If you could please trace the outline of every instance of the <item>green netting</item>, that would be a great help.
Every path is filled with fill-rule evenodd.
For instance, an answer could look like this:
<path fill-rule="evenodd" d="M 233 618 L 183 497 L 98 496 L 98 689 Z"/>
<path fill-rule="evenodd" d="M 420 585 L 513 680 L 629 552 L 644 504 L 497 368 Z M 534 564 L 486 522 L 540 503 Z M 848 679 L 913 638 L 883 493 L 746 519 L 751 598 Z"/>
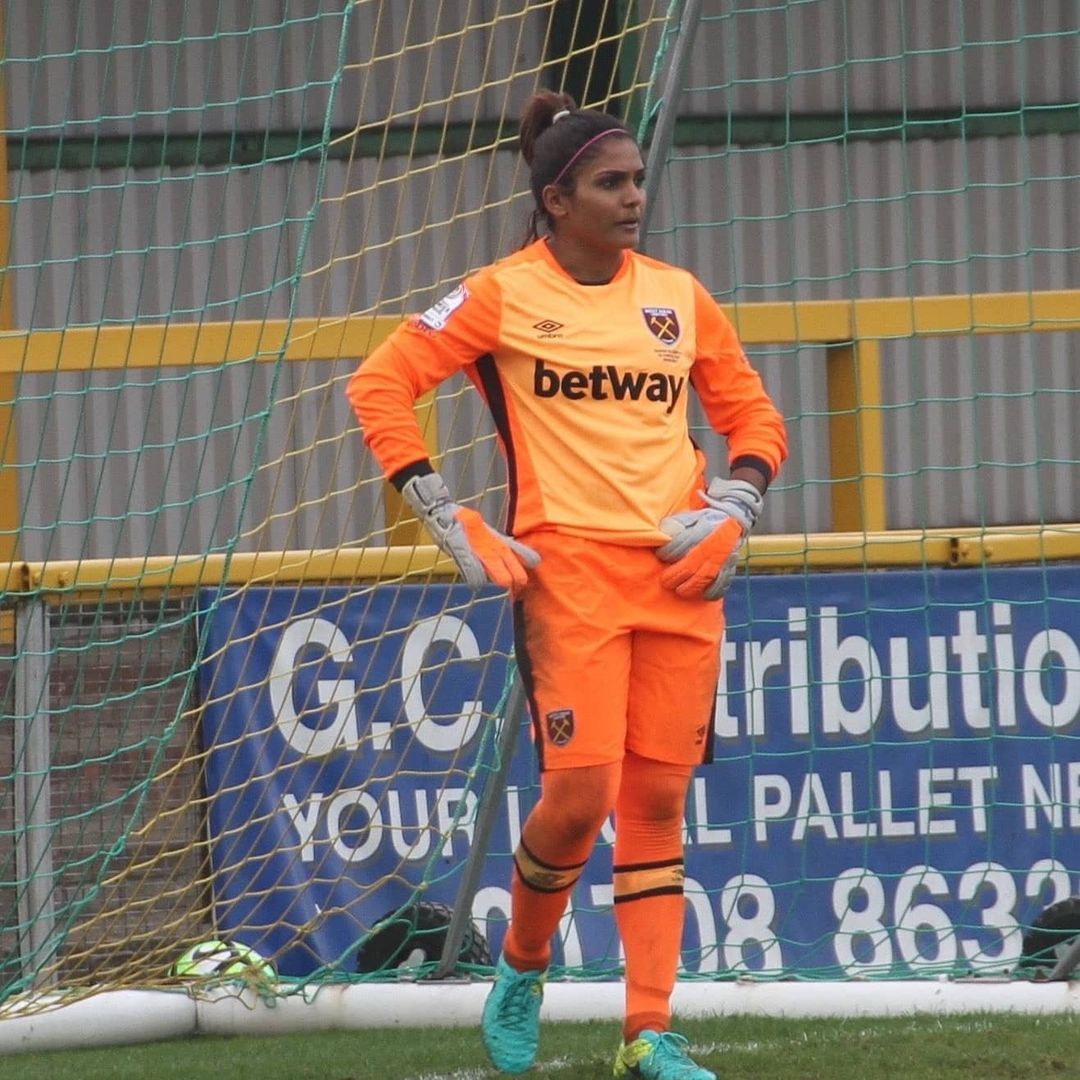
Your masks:
<path fill-rule="evenodd" d="M 1075 892 L 1080 786 L 1074 743 L 1080 696 L 1076 424 L 1080 161 L 1080 26 L 1071 3 L 660 2 L 436 4 L 335 3 L 136 5 L 86 0 L 8 10 L 2 75 L 7 101 L 6 271 L 0 309 L 0 543 L 5 554 L 0 629 L 0 991 L 180 986 L 171 965 L 192 943 L 226 936 L 260 949 L 293 986 L 431 974 L 450 934 L 465 937 L 458 975 L 485 974 L 505 932 L 511 849 L 538 788 L 525 725 L 505 708 L 514 674 L 503 598 L 463 591 L 386 493 L 341 393 L 355 364 L 404 312 L 426 308 L 468 272 L 517 246 L 530 205 L 513 138 L 520 103 L 536 86 L 562 85 L 652 137 L 672 107 L 671 144 L 648 144 L 656 188 L 648 252 L 690 267 L 726 306 L 789 424 L 793 451 L 731 599 L 713 764 L 700 770 L 687 807 L 688 916 L 683 968 L 690 979 L 901 977 L 1042 972 L 1021 957 L 1031 924 Z M 489 420 L 464 381 L 439 388 L 428 428 L 457 497 L 498 517 L 506 483 Z M 609 826 L 557 937 L 555 975 L 610 979 L 622 966 L 611 915 Z M 693 431 L 718 469 L 725 452 L 696 416 Z"/>

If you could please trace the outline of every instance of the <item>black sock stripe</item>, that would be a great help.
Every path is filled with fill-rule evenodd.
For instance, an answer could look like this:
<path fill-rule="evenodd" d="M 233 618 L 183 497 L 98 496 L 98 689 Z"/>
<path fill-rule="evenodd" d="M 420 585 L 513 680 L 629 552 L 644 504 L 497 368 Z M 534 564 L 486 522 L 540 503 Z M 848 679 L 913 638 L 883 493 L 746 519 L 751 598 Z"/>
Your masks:
<path fill-rule="evenodd" d="M 561 872 L 577 870 L 581 870 L 585 867 L 587 860 L 575 864 L 559 865 L 548 863 L 537 857 L 524 841 L 522 838 L 518 844 L 531 861 L 544 869 L 556 872 Z"/>
<path fill-rule="evenodd" d="M 632 901 L 663 895 L 684 895 L 684 888 L 681 886 L 669 886 L 659 887 L 625 895 L 616 895 L 612 901 L 616 905 Z"/>
<path fill-rule="evenodd" d="M 682 866 L 685 861 L 683 857 L 679 857 L 672 859 L 641 863 L 621 864 L 613 866 L 613 873 L 622 873 L 646 870 L 661 869 L 669 867 Z"/>

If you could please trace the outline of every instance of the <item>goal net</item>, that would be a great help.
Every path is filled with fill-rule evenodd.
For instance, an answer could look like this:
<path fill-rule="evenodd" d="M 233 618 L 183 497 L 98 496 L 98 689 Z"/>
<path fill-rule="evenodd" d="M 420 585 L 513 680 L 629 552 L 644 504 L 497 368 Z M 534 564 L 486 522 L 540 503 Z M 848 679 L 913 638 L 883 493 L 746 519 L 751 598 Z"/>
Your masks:
<path fill-rule="evenodd" d="M 500 0 L 138 4 L 80 0 L 74 19 L 41 5 L 8 5 L 1 72 L 8 120 L 0 234 L 8 254 L 0 288 L 0 703 L 0 1014 L 36 1008 L 28 993 L 188 987 L 221 968 L 175 969 L 192 945 L 220 939 L 252 948 L 273 964 L 243 974 L 266 995 L 335 982 L 486 976 L 507 926 L 511 854 L 538 782 L 516 684 L 506 597 L 461 585 L 367 455 L 343 393 L 353 369 L 405 314 L 429 308 L 468 272 L 518 247 L 532 200 L 514 141 L 521 104 L 538 87 L 567 88 L 580 102 L 618 114 L 641 136 L 650 167 L 649 254 L 688 266 L 725 305 L 788 423 L 793 451 L 730 595 L 714 762 L 696 775 L 687 806 L 686 979 L 832 979 L 1045 974 L 1059 957 L 1031 927 L 1075 893 L 1080 821 L 1077 414 L 1080 253 L 1073 219 L 1080 188 L 1080 26 L 1069 2 L 970 5 L 914 0 L 882 14 L 857 3 Z M 467 382 L 452 380 L 416 405 L 430 450 L 457 499 L 499 520 L 505 479 L 491 423 Z M 554 976 L 616 977 L 622 963 L 610 913 L 612 830 L 607 827 L 559 929 Z M 720 470 L 725 448 L 695 412 L 694 435 Z"/>

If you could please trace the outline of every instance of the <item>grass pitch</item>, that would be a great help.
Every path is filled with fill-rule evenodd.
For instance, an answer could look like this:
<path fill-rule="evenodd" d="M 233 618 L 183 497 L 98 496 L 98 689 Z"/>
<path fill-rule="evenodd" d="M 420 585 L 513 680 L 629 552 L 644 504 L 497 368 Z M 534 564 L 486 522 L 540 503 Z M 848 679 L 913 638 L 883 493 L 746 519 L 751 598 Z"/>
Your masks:
<path fill-rule="evenodd" d="M 677 1026 L 690 1040 L 695 1058 L 726 1080 L 1044 1080 L 1080 1076 L 1080 1018 L 1071 1016 L 978 1015 L 952 1017 L 831 1020 L 777 1020 L 741 1017 L 684 1022 Z M 272 1037 L 195 1038 L 134 1046 L 0 1057 L 0 1077 L 22 1080 L 286 1080 L 494 1080 L 498 1075 L 487 1062 L 476 1030 L 471 1028 L 361 1030 Z M 543 1029 L 539 1062 L 529 1076 L 537 1080 L 600 1080 L 611 1076 L 611 1063 L 619 1035 L 617 1023 L 547 1024 Z"/>

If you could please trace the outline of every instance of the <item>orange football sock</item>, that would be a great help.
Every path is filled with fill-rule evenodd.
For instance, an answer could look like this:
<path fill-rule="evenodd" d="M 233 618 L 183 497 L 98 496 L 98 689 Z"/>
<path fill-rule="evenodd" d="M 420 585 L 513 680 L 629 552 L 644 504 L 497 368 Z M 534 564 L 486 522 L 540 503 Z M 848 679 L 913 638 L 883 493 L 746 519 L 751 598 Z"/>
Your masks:
<path fill-rule="evenodd" d="M 622 1037 L 627 1044 L 646 1029 L 662 1032 L 670 1027 L 670 999 L 675 983 L 681 947 L 684 918 L 684 864 L 682 825 L 686 793 L 693 768 L 666 764 L 628 755 L 624 764 L 622 783 L 616 806 L 616 837 L 614 853 L 614 911 L 626 959 L 626 1010 Z"/>
<path fill-rule="evenodd" d="M 511 922 L 503 946 L 504 959 L 518 971 L 546 969 L 550 961 L 552 939 L 604 821 L 613 806 L 619 780 L 619 765 L 553 770 L 542 775 L 542 797 L 527 818 L 515 855 L 511 892 Z"/>

